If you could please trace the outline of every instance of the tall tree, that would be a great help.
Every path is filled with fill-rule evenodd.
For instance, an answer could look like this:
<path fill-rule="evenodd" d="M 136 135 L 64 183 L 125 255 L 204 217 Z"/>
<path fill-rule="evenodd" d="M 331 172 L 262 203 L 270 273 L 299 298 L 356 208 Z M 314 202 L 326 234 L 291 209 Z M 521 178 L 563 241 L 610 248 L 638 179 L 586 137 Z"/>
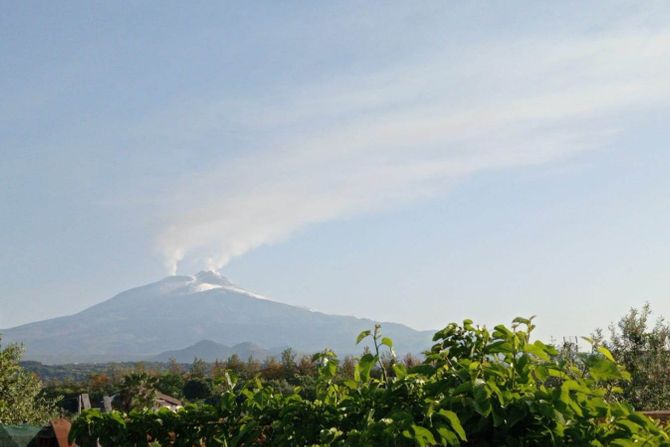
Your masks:
<path fill-rule="evenodd" d="M 292 378 L 296 372 L 296 355 L 293 349 L 289 347 L 283 350 L 281 354 L 281 362 L 284 372 L 284 378 L 288 379 Z"/>
<path fill-rule="evenodd" d="M 609 327 L 609 339 L 603 342 L 614 356 L 631 374 L 631 380 L 623 384 L 625 398 L 634 405 L 637 409 L 644 410 L 665 409 L 670 408 L 670 326 L 662 317 L 651 321 L 651 307 L 647 304 L 640 309 L 632 309 L 615 324 Z M 604 339 L 602 332 L 595 337 Z"/>
<path fill-rule="evenodd" d="M 121 383 L 119 394 L 120 402 L 124 411 L 129 411 L 132 409 L 151 409 L 155 404 L 157 378 L 144 372 L 134 372 L 125 376 Z"/>
<path fill-rule="evenodd" d="M 12 344 L 2 347 L 0 337 L 0 424 L 19 424 L 23 423 L 38 424 L 45 423 L 56 414 L 55 399 L 48 399 L 42 396 L 42 384 L 38 377 L 21 367 L 20 363 L 23 353 L 23 349 L 20 345 Z"/>

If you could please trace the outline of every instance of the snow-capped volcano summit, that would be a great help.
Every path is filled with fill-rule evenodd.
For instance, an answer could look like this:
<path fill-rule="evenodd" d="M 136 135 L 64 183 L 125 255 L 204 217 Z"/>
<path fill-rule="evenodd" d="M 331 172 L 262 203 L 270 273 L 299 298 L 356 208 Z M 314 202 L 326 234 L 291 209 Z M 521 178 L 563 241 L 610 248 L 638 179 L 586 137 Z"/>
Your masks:
<path fill-rule="evenodd" d="M 214 289 L 222 289 L 233 292 L 247 295 L 251 298 L 268 300 L 267 298 L 258 294 L 246 290 L 235 285 L 224 276 L 218 272 L 209 270 L 211 271 L 202 271 L 192 277 L 186 277 L 192 279 L 186 282 L 185 286 L 191 293 L 203 292 Z M 169 277 L 165 279 L 168 280 L 173 277 Z"/>
<path fill-rule="evenodd" d="M 218 288 L 229 287 L 233 287 L 233 284 L 225 277 L 219 273 L 214 271 L 202 271 L 193 277 L 191 282 L 189 283 L 189 287 L 196 292 L 200 292 Z"/>
<path fill-rule="evenodd" d="M 210 270 L 208 271 L 201 271 L 195 275 L 194 280 L 200 282 L 198 283 L 206 284 L 224 286 L 232 286 L 232 283 L 224 276 L 220 273 L 215 271 Z"/>
<path fill-rule="evenodd" d="M 277 302 L 238 287 L 218 272 L 204 271 L 192 276 L 169 276 L 157 282 L 131 289 L 73 315 L 24 325 L 2 331 L 4 342 L 22 342 L 26 346 L 26 359 L 55 363 L 79 361 L 99 361 L 145 359 L 165 351 L 180 349 L 204 340 L 209 340 L 229 346 L 249 342 L 268 349 L 290 346 L 298 351 L 312 353 L 328 347 L 340 353 L 356 353 L 355 337 L 361 330 L 369 329 L 374 325 L 374 321 L 354 317 L 329 315 Z M 392 338 L 399 352 L 419 352 L 430 347 L 431 333 L 416 331 L 400 324 L 383 323 L 384 333 Z"/>

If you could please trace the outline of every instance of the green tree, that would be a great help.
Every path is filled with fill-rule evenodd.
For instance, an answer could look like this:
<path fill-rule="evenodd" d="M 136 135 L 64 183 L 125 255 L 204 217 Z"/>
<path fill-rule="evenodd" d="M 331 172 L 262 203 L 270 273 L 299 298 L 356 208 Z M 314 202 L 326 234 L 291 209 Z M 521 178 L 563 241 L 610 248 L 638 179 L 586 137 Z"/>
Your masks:
<path fill-rule="evenodd" d="M 304 376 L 314 376 L 316 369 L 316 367 L 313 360 L 311 356 L 304 355 L 300 357 L 296 367 L 298 374 Z"/>
<path fill-rule="evenodd" d="M 236 375 L 240 375 L 244 372 L 245 368 L 245 363 L 241 360 L 237 354 L 233 354 L 226 360 L 226 368 L 231 371 Z"/>
<path fill-rule="evenodd" d="M 168 366 L 167 369 L 169 373 L 176 375 L 180 375 L 183 373 L 183 369 L 181 365 L 178 363 L 174 357 L 171 357 L 168 362 Z"/>
<path fill-rule="evenodd" d="M 260 376 L 267 380 L 277 380 L 283 378 L 285 375 L 285 371 L 281 363 L 277 361 L 274 357 L 268 357 L 265 361 L 260 371 Z"/>
<path fill-rule="evenodd" d="M 345 356 L 342 363 L 340 370 L 340 375 L 345 379 L 353 379 L 355 374 L 356 362 L 355 358 L 351 356 Z"/>
<path fill-rule="evenodd" d="M 247 377 L 252 377 L 259 373 L 261 369 L 261 363 L 252 356 L 250 355 L 248 358 L 247 363 L 246 361 L 244 372 Z"/>
<path fill-rule="evenodd" d="M 182 394 L 182 390 L 185 382 L 183 376 L 180 374 L 176 374 L 172 372 L 168 372 L 158 376 L 156 384 L 156 389 L 161 392 L 168 395 L 175 397 L 180 397 Z"/>
<path fill-rule="evenodd" d="M 292 348 L 287 348 L 281 352 L 281 364 L 283 368 L 284 372 L 284 377 L 288 379 L 289 378 L 293 377 L 296 372 L 296 354 Z"/>
<path fill-rule="evenodd" d="M 199 377 L 194 377 L 186 382 L 183 389 L 183 396 L 190 401 L 195 401 L 207 398 L 211 396 L 212 392 L 212 387 L 209 381 L 203 378 Z"/>
<path fill-rule="evenodd" d="M 191 366 L 190 373 L 190 377 L 195 378 L 202 378 L 206 377 L 207 373 L 207 363 L 202 359 L 196 357 L 193 362 Z"/>
<path fill-rule="evenodd" d="M 224 361 L 217 359 L 212 365 L 210 369 L 210 377 L 214 380 L 218 380 L 224 377 L 227 372 L 226 365 Z"/>
<path fill-rule="evenodd" d="M 602 332 L 597 333 L 595 338 L 604 344 L 612 353 L 618 362 L 622 364 L 631 375 L 631 380 L 623 384 L 624 397 L 637 408 L 641 410 L 670 409 L 670 325 L 661 317 L 654 322 L 650 321 L 652 312 L 649 304 L 645 304 L 641 309 L 632 308 L 628 313 L 621 318 L 617 324 L 609 326 L 609 340 L 603 340 Z"/>
<path fill-rule="evenodd" d="M 41 424 L 46 422 L 57 413 L 55 403 L 59 398 L 48 399 L 42 395 L 42 385 L 37 376 L 27 371 L 19 365 L 24 351 L 21 346 L 16 344 L 9 344 L 3 348 L 0 342 L 0 424 L 19 424 L 24 423 Z"/>
<path fill-rule="evenodd" d="M 129 411 L 133 409 L 149 409 L 153 408 L 155 403 L 157 379 L 144 372 L 135 372 L 125 375 L 121 383 L 119 395 L 121 404 L 125 411 Z"/>

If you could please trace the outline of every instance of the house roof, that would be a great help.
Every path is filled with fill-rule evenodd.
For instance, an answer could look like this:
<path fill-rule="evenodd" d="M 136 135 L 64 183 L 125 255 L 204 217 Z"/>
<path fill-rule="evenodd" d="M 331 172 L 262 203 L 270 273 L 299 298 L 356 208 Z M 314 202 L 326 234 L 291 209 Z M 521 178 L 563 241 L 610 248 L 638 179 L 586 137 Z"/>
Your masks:
<path fill-rule="evenodd" d="M 174 406 L 181 406 L 183 402 L 178 399 L 168 395 L 158 392 L 156 392 L 156 400 Z"/>

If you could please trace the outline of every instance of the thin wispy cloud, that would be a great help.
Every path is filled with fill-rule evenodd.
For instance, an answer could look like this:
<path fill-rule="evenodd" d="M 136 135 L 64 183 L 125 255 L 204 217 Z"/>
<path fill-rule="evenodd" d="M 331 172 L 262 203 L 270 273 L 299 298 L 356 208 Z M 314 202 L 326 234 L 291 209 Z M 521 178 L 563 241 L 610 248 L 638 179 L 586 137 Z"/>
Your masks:
<path fill-rule="evenodd" d="M 443 193 L 463 178 L 483 171 L 558 162 L 604 146 L 626 126 L 623 114 L 668 105 L 670 91 L 670 32 L 657 31 L 633 34 L 596 35 L 557 40 L 508 42 L 467 48 L 437 50 L 427 58 L 365 74 L 343 75 L 299 89 L 293 88 L 262 101 L 211 97 L 183 105 L 178 112 L 168 111 L 143 125 L 142 132 L 162 129 L 152 136 L 162 144 L 226 144 L 224 135 L 255 135 L 254 145 L 232 157 L 224 157 L 170 187 L 170 193 L 159 199 L 166 222 L 156 241 L 168 269 L 174 273 L 182 261 L 219 269 L 232 259 L 265 244 L 280 242 L 307 225 L 382 210 Z"/>

